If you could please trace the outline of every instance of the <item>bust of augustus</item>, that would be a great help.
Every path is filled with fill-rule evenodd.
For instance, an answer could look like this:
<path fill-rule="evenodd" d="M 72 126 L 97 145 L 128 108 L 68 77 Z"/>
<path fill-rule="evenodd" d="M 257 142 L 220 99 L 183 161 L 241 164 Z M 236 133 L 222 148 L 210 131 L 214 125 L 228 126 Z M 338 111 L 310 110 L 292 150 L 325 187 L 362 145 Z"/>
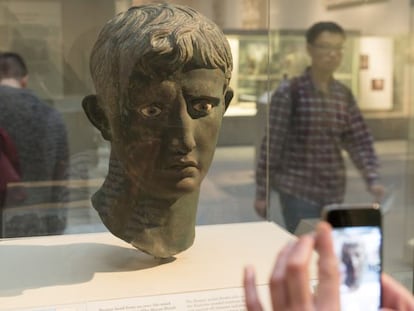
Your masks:
<path fill-rule="evenodd" d="M 201 182 L 208 172 L 214 153 L 223 116 L 233 96 L 229 84 L 232 68 L 232 58 L 228 41 L 216 24 L 190 7 L 170 4 L 155 4 L 133 7 L 108 21 L 101 31 L 93 48 L 90 59 L 90 68 L 97 95 L 85 96 L 82 105 L 90 121 L 110 143 L 111 149 L 108 173 L 102 186 L 92 197 L 92 204 L 111 233 L 147 253 L 159 258 L 168 258 L 190 247 L 195 239 L 195 222 Z"/>

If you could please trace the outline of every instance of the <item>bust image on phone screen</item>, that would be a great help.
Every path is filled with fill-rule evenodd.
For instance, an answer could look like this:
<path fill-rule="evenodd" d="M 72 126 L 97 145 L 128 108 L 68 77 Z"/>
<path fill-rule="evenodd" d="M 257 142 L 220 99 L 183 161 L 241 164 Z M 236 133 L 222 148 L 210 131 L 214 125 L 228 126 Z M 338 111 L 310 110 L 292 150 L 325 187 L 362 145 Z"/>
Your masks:
<path fill-rule="evenodd" d="M 338 257 L 341 271 L 341 310 L 346 311 L 351 311 L 365 310 L 363 311 L 377 310 L 380 308 L 381 294 L 380 277 L 381 273 L 381 231 L 379 227 L 371 226 L 357 226 L 353 227 L 334 228 L 333 231 L 335 247 L 335 251 Z"/>

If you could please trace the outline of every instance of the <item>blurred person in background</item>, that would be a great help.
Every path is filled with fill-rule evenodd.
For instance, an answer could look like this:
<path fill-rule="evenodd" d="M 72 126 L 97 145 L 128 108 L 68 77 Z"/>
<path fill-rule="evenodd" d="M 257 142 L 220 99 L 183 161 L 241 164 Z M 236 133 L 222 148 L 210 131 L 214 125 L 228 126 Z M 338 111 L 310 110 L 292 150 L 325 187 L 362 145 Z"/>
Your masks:
<path fill-rule="evenodd" d="M 346 150 L 365 181 L 369 192 L 373 195 L 374 201 L 380 202 L 384 196 L 385 188 L 380 182 L 378 171 L 378 159 L 374 149 L 373 138 L 366 124 L 350 89 L 333 77 L 341 62 L 346 36 L 342 27 L 333 22 L 317 22 L 306 31 L 307 51 L 312 62 L 302 75 L 281 84 L 271 97 L 269 113 L 269 126 L 263 139 L 256 174 L 256 196 L 254 206 L 259 215 L 266 218 L 267 206 L 267 171 L 271 189 L 278 193 L 285 226 L 287 230 L 293 233 L 302 218 L 319 218 L 322 207 L 329 204 L 343 202 L 345 192 L 346 170 L 342 151 Z"/>
<path fill-rule="evenodd" d="M 18 202 L 11 200 L 11 190 L 7 192 L 3 204 L 3 237 L 9 237 L 56 234 L 62 234 L 66 226 L 66 212 L 63 206 L 69 197 L 66 185 L 68 165 L 68 146 L 66 128 L 60 113 L 39 99 L 34 92 L 28 89 L 28 71 L 24 60 L 19 54 L 12 52 L 0 53 L 0 128 L 7 133 L 10 140 L 15 146 L 17 160 L 19 164 L 20 180 L 23 184 L 23 195 Z M 7 189 L 14 189 L 12 185 Z"/>

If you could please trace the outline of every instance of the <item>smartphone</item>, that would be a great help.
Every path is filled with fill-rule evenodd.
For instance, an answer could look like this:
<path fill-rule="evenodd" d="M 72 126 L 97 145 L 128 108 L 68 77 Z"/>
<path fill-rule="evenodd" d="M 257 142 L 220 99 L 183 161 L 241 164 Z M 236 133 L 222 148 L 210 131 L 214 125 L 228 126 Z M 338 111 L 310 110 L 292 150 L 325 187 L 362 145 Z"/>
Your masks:
<path fill-rule="evenodd" d="M 381 210 L 379 204 L 374 203 L 372 204 L 340 204 L 328 205 L 323 209 L 322 218 L 331 224 L 333 231 L 333 237 L 335 252 L 338 258 L 341 276 L 340 294 L 342 311 L 356 311 L 360 310 L 367 311 L 377 311 L 381 306 L 381 283 L 382 261 L 382 219 Z"/>

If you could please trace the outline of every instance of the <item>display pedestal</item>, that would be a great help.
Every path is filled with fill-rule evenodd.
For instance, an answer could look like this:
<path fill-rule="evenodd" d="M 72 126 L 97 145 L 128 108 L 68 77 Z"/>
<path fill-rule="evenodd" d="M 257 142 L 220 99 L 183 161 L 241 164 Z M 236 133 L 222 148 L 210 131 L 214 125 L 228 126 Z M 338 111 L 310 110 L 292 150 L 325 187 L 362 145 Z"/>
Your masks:
<path fill-rule="evenodd" d="M 243 310 L 242 275 L 244 265 L 253 265 L 257 272 L 257 281 L 261 295 L 266 295 L 267 291 L 266 285 L 278 251 L 283 246 L 294 237 L 277 225 L 267 222 L 256 222 L 235 224 L 201 226 L 196 227 L 196 237 L 194 245 L 171 260 L 156 259 L 135 249 L 130 245 L 108 233 L 99 233 L 14 239 L 2 240 L 0 250 L 0 309 L 23 308 L 40 308 L 80 310 L 149 310 L 153 311 L 164 310 Z M 311 279 L 316 275 L 312 264 Z M 267 297 L 263 297 L 267 306 Z M 218 308 L 208 308 L 214 305 Z"/>

